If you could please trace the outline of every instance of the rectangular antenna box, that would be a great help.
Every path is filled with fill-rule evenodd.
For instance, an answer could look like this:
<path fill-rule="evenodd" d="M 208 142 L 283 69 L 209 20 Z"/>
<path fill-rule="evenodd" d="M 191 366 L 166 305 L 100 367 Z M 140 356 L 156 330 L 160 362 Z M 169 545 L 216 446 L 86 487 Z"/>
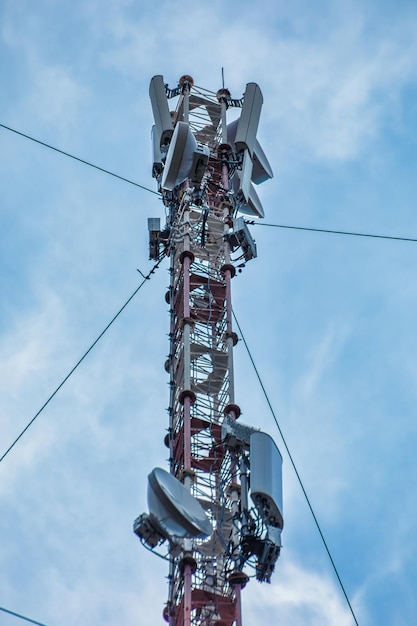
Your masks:
<path fill-rule="evenodd" d="M 267 524 L 274 526 L 283 527 L 282 485 L 282 457 L 276 445 L 271 437 L 265 433 L 259 431 L 250 435 L 250 474 L 251 498 Z"/>
<path fill-rule="evenodd" d="M 173 133 L 173 124 L 168 104 L 165 86 L 161 75 L 157 75 L 152 78 L 150 83 L 149 92 L 155 123 L 155 132 L 160 146 L 169 141 Z"/>
<path fill-rule="evenodd" d="M 159 260 L 160 246 L 159 236 L 160 234 L 160 218 L 148 218 L 149 244 L 149 259 L 154 260 Z"/>
<path fill-rule="evenodd" d="M 154 218 L 150 217 L 152 218 L 148 218 L 148 231 L 151 232 L 160 232 L 160 218 Z"/>
<path fill-rule="evenodd" d="M 235 145 L 237 150 L 248 149 L 251 155 L 253 153 L 263 100 L 262 94 L 259 86 L 255 83 L 247 83 L 245 92 L 241 115 L 237 126 L 235 138 Z"/>
<path fill-rule="evenodd" d="M 242 247 L 243 254 L 246 261 L 248 261 L 257 256 L 256 244 L 251 235 L 243 217 L 239 217 L 233 220 L 233 232 L 228 236 L 230 245 L 233 251 L 240 247 Z"/>

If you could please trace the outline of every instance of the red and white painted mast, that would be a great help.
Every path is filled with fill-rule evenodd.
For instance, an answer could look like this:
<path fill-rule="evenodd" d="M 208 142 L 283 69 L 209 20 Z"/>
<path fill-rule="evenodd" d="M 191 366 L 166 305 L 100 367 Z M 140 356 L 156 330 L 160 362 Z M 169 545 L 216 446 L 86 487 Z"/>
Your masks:
<path fill-rule="evenodd" d="M 232 99 L 228 90 L 223 88 L 216 93 L 195 86 L 191 76 L 182 76 L 176 88 L 170 90 L 160 75 L 151 79 L 150 94 L 155 121 L 153 132 L 154 157 L 153 172 L 165 206 L 166 224 L 162 229 L 159 218 L 149 218 L 150 258 L 158 259 L 165 255 L 170 257 L 170 287 L 165 297 L 170 307 L 170 348 L 166 366 L 170 379 L 169 427 L 165 440 L 170 456 L 169 477 L 158 468 L 149 475 L 149 514 L 143 514 L 135 521 L 134 529 L 142 542 L 169 559 L 168 597 L 163 616 L 171 626 L 242 626 L 241 590 L 249 580 L 248 570 L 252 566 L 258 581 L 269 581 L 280 551 L 282 526 L 281 457 L 271 438 L 255 428 L 238 423 L 241 411 L 235 397 L 233 355 L 238 338 L 233 329 L 232 306 L 232 285 L 236 264 L 242 265 L 256 256 L 256 246 L 240 213 L 263 218 L 263 210 L 253 186 L 273 176 L 270 167 L 256 137 L 262 102 L 261 89 L 254 83 L 248 83 L 243 99 Z M 239 108 L 240 117 L 227 126 L 226 116 L 229 108 Z M 169 102 L 175 99 L 176 107 L 170 112 Z"/>

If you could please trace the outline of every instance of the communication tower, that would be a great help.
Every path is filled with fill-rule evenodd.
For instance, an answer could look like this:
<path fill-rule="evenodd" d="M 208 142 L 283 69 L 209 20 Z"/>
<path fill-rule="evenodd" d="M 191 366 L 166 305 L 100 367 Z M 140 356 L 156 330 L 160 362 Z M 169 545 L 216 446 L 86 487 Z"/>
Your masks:
<path fill-rule="evenodd" d="M 231 287 L 236 268 L 256 257 L 256 246 L 242 214 L 259 219 L 265 215 L 254 187 L 272 177 L 271 167 L 256 137 L 263 99 L 259 85 L 248 82 L 242 99 L 234 99 L 225 87 L 215 93 L 196 86 L 191 76 L 182 76 L 176 88 L 170 89 L 159 74 L 151 79 L 149 91 L 155 123 L 152 130 L 153 154 L 153 174 L 164 204 L 166 221 L 162 227 L 160 217 L 148 219 L 150 259 L 170 258 L 170 286 L 165 298 L 170 310 L 169 355 L 165 367 L 169 377 L 169 422 L 165 443 L 169 450 L 169 472 L 155 467 L 148 476 L 148 512 L 134 520 L 134 531 L 144 545 L 169 560 L 168 597 L 162 616 L 172 626 L 242 626 L 241 591 L 253 573 L 259 582 L 269 582 L 281 549 L 282 513 L 282 460 L 279 450 L 269 435 L 239 421 L 241 410 L 235 396 L 233 354 L 238 338 L 233 329 Z M 235 110 L 234 121 L 226 122 L 231 110 Z"/>

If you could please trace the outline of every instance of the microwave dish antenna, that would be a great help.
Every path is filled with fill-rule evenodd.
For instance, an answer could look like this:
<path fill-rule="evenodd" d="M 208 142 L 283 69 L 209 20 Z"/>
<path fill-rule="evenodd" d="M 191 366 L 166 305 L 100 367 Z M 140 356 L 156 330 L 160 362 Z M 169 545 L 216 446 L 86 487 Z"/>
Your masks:
<path fill-rule="evenodd" d="M 168 537 L 177 537 L 208 538 L 212 533 L 212 526 L 204 510 L 198 501 L 182 483 L 172 475 L 160 468 L 155 468 L 148 476 L 148 506 L 151 514 Z"/>

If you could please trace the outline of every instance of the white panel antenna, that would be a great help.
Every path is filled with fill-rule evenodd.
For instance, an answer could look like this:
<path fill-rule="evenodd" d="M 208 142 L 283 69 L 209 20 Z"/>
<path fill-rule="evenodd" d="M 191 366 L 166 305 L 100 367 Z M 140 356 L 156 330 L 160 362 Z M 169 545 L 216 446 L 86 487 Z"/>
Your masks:
<path fill-rule="evenodd" d="M 261 202 L 253 186 L 250 181 L 252 180 L 255 184 L 259 184 L 273 177 L 273 173 L 271 167 L 265 154 L 257 139 L 255 140 L 252 160 L 247 149 L 244 150 L 242 164 L 242 169 L 237 169 L 232 182 L 233 188 L 236 195 L 239 212 L 252 217 L 263 218 L 265 215 Z M 236 150 L 235 140 L 239 122 L 239 118 L 227 125 L 227 142 Z"/>
<path fill-rule="evenodd" d="M 253 154 L 253 160 L 252 181 L 257 185 L 262 183 L 269 179 L 273 178 L 273 172 L 268 160 L 258 140 L 256 139 Z"/>
<path fill-rule="evenodd" d="M 241 189 L 240 176 L 240 171 L 237 169 L 233 182 L 233 186 L 234 190 L 237 195 L 238 211 L 243 214 L 252 217 L 261 218 L 265 217 L 264 209 L 257 193 L 253 185 L 251 183 L 249 187 L 249 192 L 246 198 Z"/>
<path fill-rule="evenodd" d="M 173 133 L 173 126 L 171 114 L 169 110 L 167 97 L 162 75 L 157 75 L 152 78 L 150 82 L 149 92 L 155 123 L 156 131 L 156 135 L 159 141 L 160 146 L 168 143 Z"/>
<path fill-rule="evenodd" d="M 158 132 L 154 124 L 152 127 L 152 138 L 153 160 L 153 166 L 152 173 L 154 177 L 159 176 L 162 172 L 163 168 L 163 164 L 160 146 L 160 142 Z"/>
<path fill-rule="evenodd" d="M 257 185 L 262 183 L 269 179 L 273 178 L 273 174 L 272 169 L 266 156 L 258 140 L 256 138 L 253 151 L 253 158 L 252 181 Z M 239 119 L 237 119 L 227 125 L 227 141 L 231 146 L 235 148 L 235 138 Z"/>
<path fill-rule="evenodd" d="M 259 86 L 255 83 L 247 83 L 242 109 L 236 131 L 235 144 L 238 151 L 245 149 L 249 150 L 252 156 L 255 145 L 257 132 L 263 101 L 263 97 Z"/>
<path fill-rule="evenodd" d="M 177 122 L 169 148 L 163 173 L 161 184 L 162 189 L 170 191 L 183 182 L 189 177 L 192 183 L 198 184 L 204 174 L 210 151 L 208 147 L 198 144 L 187 122 Z"/>
<path fill-rule="evenodd" d="M 251 182 L 253 165 L 252 160 L 250 156 L 249 151 L 245 149 L 243 154 L 243 158 L 241 170 L 237 170 L 240 183 L 240 189 L 245 199 L 248 200 L 251 186 Z"/>
<path fill-rule="evenodd" d="M 264 520 L 269 525 L 283 529 L 282 484 L 282 457 L 272 438 L 265 433 L 260 431 L 252 434 L 250 438 L 251 487 L 251 497 L 254 503 L 257 507 Z"/>

